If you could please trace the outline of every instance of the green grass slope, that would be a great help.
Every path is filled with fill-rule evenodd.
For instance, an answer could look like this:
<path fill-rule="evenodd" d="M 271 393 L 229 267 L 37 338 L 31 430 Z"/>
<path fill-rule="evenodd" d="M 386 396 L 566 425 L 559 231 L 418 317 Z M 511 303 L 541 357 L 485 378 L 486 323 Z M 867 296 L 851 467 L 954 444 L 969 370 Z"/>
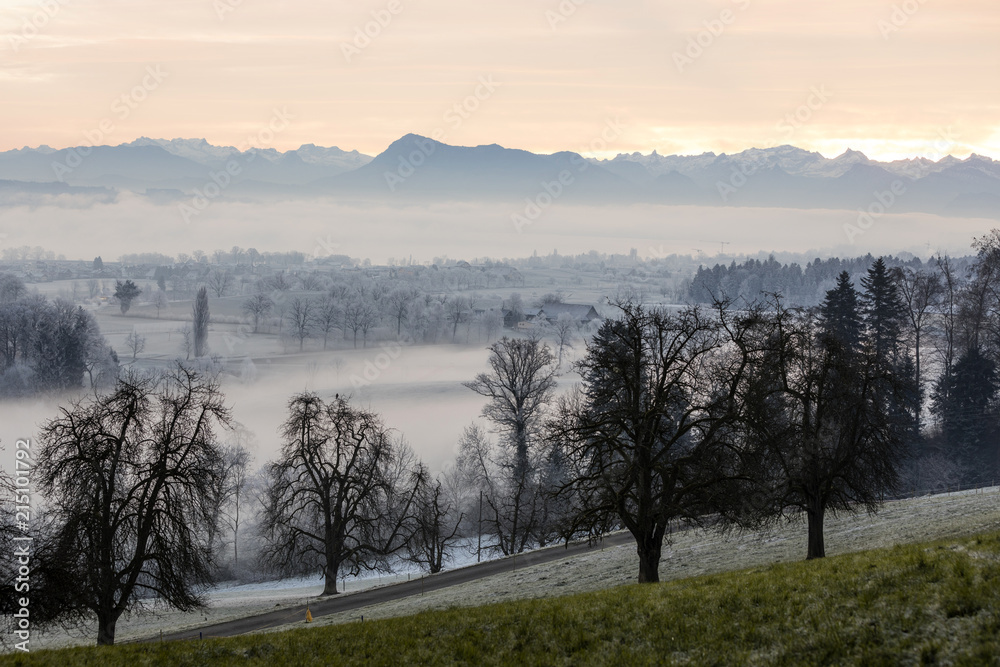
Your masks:
<path fill-rule="evenodd" d="M 731 665 L 924 664 L 977 665 L 1000 664 L 1000 532 L 910 545 L 650 585 L 630 585 L 596 593 L 423 613 L 407 617 L 200 642 L 67 649 L 1 657 L 0 665 L 91 665 L 105 667 L 155 665 L 412 665 L 463 664 L 564 665 L 663 664 Z"/>

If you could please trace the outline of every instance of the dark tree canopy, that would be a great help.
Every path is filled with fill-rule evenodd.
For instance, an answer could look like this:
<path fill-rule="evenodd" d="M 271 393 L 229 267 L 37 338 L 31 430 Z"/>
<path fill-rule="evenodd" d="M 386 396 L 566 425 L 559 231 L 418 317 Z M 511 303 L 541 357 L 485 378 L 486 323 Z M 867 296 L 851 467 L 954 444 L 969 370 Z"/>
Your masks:
<path fill-rule="evenodd" d="M 15 302 L 27 294 L 27 289 L 23 281 L 18 277 L 14 275 L 5 273 L 0 275 L 0 305 Z"/>
<path fill-rule="evenodd" d="M 838 276 L 837 285 L 834 289 L 827 292 L 826 297 L 821 307 L 825 330 L 827 334 L 837 339 L 841 344 L 850 349 L 856 348 L 860 342 L 861 336 L 861 318 L 859 296 L 853 285 L 849 274 L 845 271 Z"/>
<path fill-rule="evenodd" d="M 253 320 L 253 332 L 258 333 L 260 321 L 268 316 L 274 306 L 273 300 L 267 295 L 263 293 L 259 293 L 252 296 L 245 301 L 242 306 L 243 312 Z"/>
<path fill-rule="evenodd" d="M 879 361 L 872 350 L 856 350 L 845 346 L 838 338 L 828 335 L 813 316 L 785 309 L 778 299 L 758 331 L 765 354 L 743 390 L 743 417 L 747 440 L 758 468 L 747 494 L 755 500 L 748 509 L 773 518 L 787 511 L 804 511 L 808 520 L 808 558 L 824 557 L 823 520 L 827 510 L 852 510 L 858 504 L 874 512 L 887 492 L 896 490 L 903 449 L 900 433 L 888 415 L 884 398 L 899 390 L 891 368 Z"/>
<path fill-rule="evenodd" d="M 0 396 L 19 396 L 42 392 L 61 392 L 83 387 L 85 376 L 89 378 L 91 386 L 100 386 L 117 376 L 118 358 L 105 341 L 92 314 L 66 301 L 58 299 L 51 303 L 37 295 L 0 305 Z"/>
<path fill-rule="evenodd" d="M 432 479 L 426 467 L 421 464 L 418 469 L 418 491 L 415 498 L 413 517 L 414 530 L 407 544 L 407 560 L 427 568 L 432 575 L 442 570 L 459 535 L 464 515 L 458 510 L 456 501 L 450 497 L 442 478 Z"/>
<path fill-rule="evenodd" d="M 123 281 L 116 281 L 114 296 L 119 302 L 120 308 L 123 315 L 127 313 L 135 299 L 141 295 L 142 291 L 134 282 L 130 280 Z"/>
<path fill-rule="evenodd" d="M 1000 385 L 996 363 L 982 354 L 978 349 L 974 348 L 967 351 L 956 363 L 951 373 L 943 375 L 941 382 L 948 386 L 939 386 L 935 394 L 934 411 L 941 420 L 943 434 L 951 455 L 978 472 L 986 473 L 985 478 L 977 473 L 977 481 L 991 482 L 996 470 L 1000 468 L 995 440 L 1000 432 L 1000 420 L 997 413 L 997 398 Z"/>
<path fill-rule="evenodd" d="M 199 358 L 207 354 L 208 350 L 207 341 L 210 316 L 207 288 L 203 286 L 198 290 L 193 307 L 193 318 L 192 322 L 193 334 L 193 345 L 195 358 Z"/>
<path fill-rule="evenodd" d="M 73 403 L 41 428 L 38 470 L 40 489 L 47 499 L 53 528 L 46 559 L 51 574 L 40 583 L 43 595 L 57 601 L 58 618 L 97 618 L 97 644 L 113 644 L 117 620 L 143 596 L 151 594 L 184 611 L 201 606 L 200 587 L 210 582 L 212 554 L 209 536 L 217 519 L 211 497 L 225 471 L 216 429 L 229 426 L 230 416 L 216 382 L 181 367 L 158 379 L 129 373 L 118 380 L 112 391 Z"/>
<path fill-rule="evenodd" d="M 639 582 L 656 582 L 663 541 L 672 521 L 698 518 L 726 476 L 739 467 L 732 432 L 737 386 L 747 367 L 747 351 L 742 344 L 746 323 L 714 316 L 692 307 L 675 314 L 623 302 L 621 317 L 605 321 L 578 367 L 583 380 L 582 392 L 563 403 L 556 431 L 565 446 L 571 469 L 569 486 L 577 508 L 577 522 L 586 525 L 606 523 L 609 516 L 615 517 L 636 539 L 639 558 Z"/>
<path fill-rule="evenodd" d="M 279 571 L 292 572 L 319 569 L 325 576 L 324 595 L 337 593 L 337 578 L 343 568 L 357 575 L 362 569 L 386 568 L 386 558 L 406 546 L 412 526 L 410 514 L 418 484 L 411 463 L 412 454 L 402 443 L 396 442 L 377 414 L 351 405 L 347 398 L 338 396 L 328 403 L 315 394 L 307 392 L 294 396 L 288 404 L 289 416 L 282 429 L 283 443 L 280 458 L 268 465 L 263 515 L 263 532 L 268 543 L 263 557 Z"/>
<path fill-rule="evenodd" d="M 880 257 L 873 264 L 865 277 L 861 281 L 864 289 L 862 300 L 866 339 L 878 360 L 895 363 L 900 352 L 900 342 L 903 322 L 905 317 L 905 307 L 899 294 L 898 286 L 886 265 L 884 259 Z"/>

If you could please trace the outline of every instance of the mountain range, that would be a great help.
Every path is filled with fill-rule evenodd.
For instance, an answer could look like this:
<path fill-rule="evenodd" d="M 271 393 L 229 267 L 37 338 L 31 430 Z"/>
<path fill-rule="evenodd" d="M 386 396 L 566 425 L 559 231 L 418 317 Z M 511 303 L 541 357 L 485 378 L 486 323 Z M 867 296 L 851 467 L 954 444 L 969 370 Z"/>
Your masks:
<path fill-rule="evenodd" d="M 310 144 L 288 151 L 215 146 L 202 139 L 141 139 L 122 145 L 55 149 L 45 146 L 0 152 L 0 205 L 18 205 L 47 196 L 81 195 L 112 201 L 120 191 L 132 191 L 160 203 L 185 202 L 196 196 L 243 200 L 325 197 L 371 201 L 513 201 L 524 207 L 545 207 L 557 200 L 585 204 L 652 203 L 674 205 L 733 206 L 878 210 L 882 205 L 892 212 L 912 212 L 1000 219 L 1000 162 L 976 154 L 961 160 L 950 155 L 936 161 L 925 158 L 879 162 L 851 149 L 833 159 L 792 146 L 747 150 L 733 155 L 709 153 L 692 156 L 631 153 L 604 160 L 586 159 L 571 151 L 545 155 L 493 145 L 470 147 L 453 146 L 409 133 L 375 156 Z"/>

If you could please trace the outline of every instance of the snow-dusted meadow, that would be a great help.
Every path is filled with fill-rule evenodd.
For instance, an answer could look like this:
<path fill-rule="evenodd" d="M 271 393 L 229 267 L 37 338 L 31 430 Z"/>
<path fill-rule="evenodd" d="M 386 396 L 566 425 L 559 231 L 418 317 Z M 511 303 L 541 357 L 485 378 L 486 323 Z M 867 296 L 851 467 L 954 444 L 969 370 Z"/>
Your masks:
<path fill-rule="evenodd" d="M 316 618 L 311 626 L 359 621 L 362 613 L 367 620 L 405 615 L 433 609 L 481 605 L 516 599 L 550 597 L 604 589 L 634 582 L 638 566 L 634 545 L 629 544 L 521 569 L 513 560 L 511 572 L 466 584 L 349 612 Z M 831 555 L 1000 529 L 1000 486 L 989 489 L 916 498 L 886 504 L 877 516 L 843 514 L 826 518 L 827 554 Z M 805 521 L 791 521 L 769 532 L 727 536 L 711 530 L 696 529 L 675 533 L 665 549 L 659 575 L 665 581 L 804 559 L 806 548 Z M 209 608 L 189 614 L 159 608 L 123 619 L 118 625 L 118 641 L 134 640 L 285 608 L 297 607 L 323 591 L 319 576 L 249 584 L 222 584 L 208 593 Z M 52 631 L 32 639 L 37 648 L 93 643 L 92 627 L 82 632 Z M 347 578 L 345 594 L 421 575 L 414 567 L 392 576 L 370 576 L 360 579 Z M 465 548 L 451 566 L 458 567 L 476 562 L 474 553 Z M 290 611 L 286 628 L 305 625 L 300 613 Z"/>

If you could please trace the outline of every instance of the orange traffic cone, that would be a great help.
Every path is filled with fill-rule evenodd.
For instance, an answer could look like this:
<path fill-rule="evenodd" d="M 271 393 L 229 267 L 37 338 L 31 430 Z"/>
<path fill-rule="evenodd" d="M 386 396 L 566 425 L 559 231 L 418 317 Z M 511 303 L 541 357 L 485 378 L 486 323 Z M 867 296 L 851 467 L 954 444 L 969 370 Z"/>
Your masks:
<path fill-rule="evenodd" d="M 312 622 L 313 618 L 311 612 L 307 606 L 306 615 L 306 621 L 307 623 Z"/>

